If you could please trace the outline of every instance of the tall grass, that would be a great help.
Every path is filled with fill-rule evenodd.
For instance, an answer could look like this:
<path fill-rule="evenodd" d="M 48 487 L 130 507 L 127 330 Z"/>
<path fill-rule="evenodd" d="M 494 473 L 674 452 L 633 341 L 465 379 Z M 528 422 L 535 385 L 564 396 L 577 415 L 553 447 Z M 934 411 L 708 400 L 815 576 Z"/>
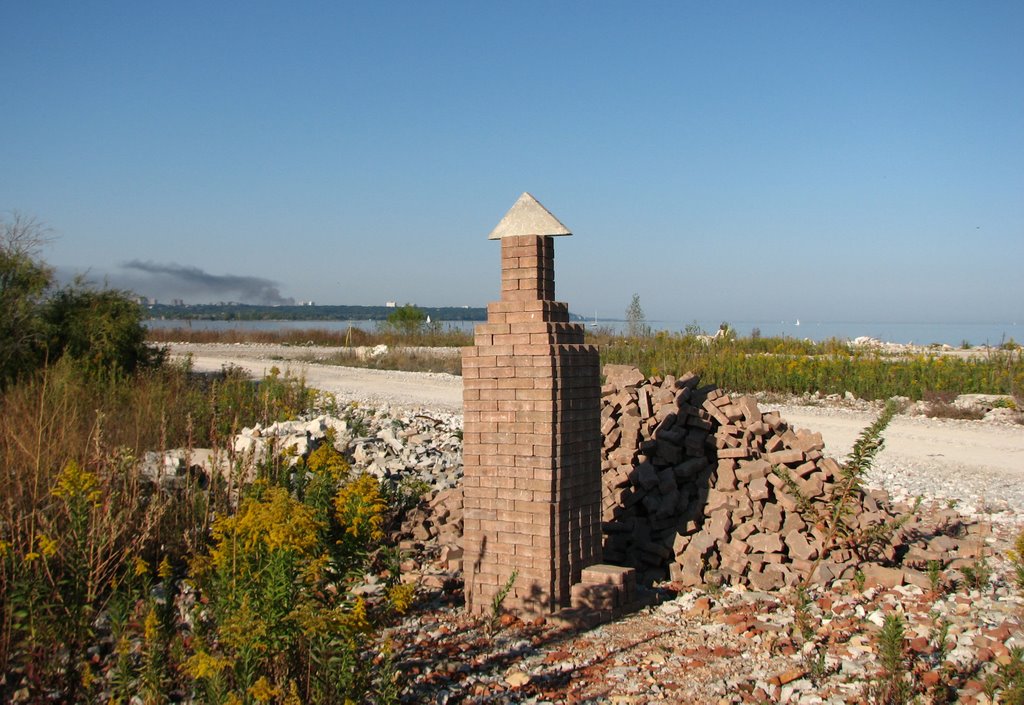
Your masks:
<path fill-rule="evenodd" d="M 255 458 L 257 485 L 240 489 L 230 484 L 243 468 L 227 442 L 233 428 L 295 416 L 314 400 L 302 380 L 274 374 L 258 384 L 231 370 L 215 376 L 194 376 L 184 367 L 169 366 L 132 375 L 93 375 L 64 360 L 7 389 L 0 399 L 0 701 L 128 702 L 134 695 L 151 704 L 186 698 L 208 703 L 339 702 L 372 694 L 387 701 L 395 683 L 376 635 L 379 626 L 412 598 L 395 571 L 382 598 L 373 602 L 356 598 L 348 589 L 378 560 L 382 505 L 376 481 L 349 477 L 347 464 L 336 450 L 325 445 L 315 459 L 282 473 L 282 460 Z M 147 450 L 216 443 L 229 468 L 206 476 L 187 474 L 174 484 L 155 484 L 143 474 L 140 459 Z"/>
<path fill-rule="evenodd" d="M 1019 350 L 994 350 L 980 356 L 958 357 L 936 354 L 897 356 L 852 349 L 841 341 L 833 340 L 818 343 L 779 338 L 724 340 L 706 343 L 692 336 L 660 333 L 650 338 L 608 337 L 601 342 L 602 363 L 636 364 L 647 375 L 679 374 L 688 371 L 699 373 L 703 379 L 731 391 L 744 392 L 764 391 L 797 394 L 807 393 L 842 394 L 848 391 L 863 399 L 885 399 L 894 396 L 906 396 L 919 401 L 927 392 L 1016 394 L 1024 389 L 1024 358 Z"/>

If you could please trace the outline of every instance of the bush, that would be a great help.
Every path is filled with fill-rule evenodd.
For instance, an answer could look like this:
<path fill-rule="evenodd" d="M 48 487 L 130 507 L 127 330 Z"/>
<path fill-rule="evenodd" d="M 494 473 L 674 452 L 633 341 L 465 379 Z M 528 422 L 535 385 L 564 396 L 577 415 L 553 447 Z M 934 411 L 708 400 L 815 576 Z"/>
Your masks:
<path fill-rule="evenodd" d="M 83 368 L 92 372 L 130 372 L 139 367 L 161 362 L 164 355 L 145 346 L 146 331 L 142 323 L 142 309 L 133 301 L 129 292 L 109 289 L 97 290 L 78 280 L 64 288 L 55 290 L 52 270 L 39 258 L 39 251 L 46 238 L 46 229 L 33 219 L 14 214 L 11 219 L 0 221 L 0 389 L 66 355 L 83 364 Z"/>
<path fill-rule="evenodd" d="M 387 316 L 387 325 L 395 331 L 405 335 L 415 335 L 420 333 L 426 324 L 426 316 L 423 311 L 411 303 L 397 308 Z"/>
<path fill-rule="evenodd" d="M 47 351 L 52 360 L 66 355 L 83 364 L 86 369 L 100 371 L 131 372 L 141 366 L 151 366 L 163 361 L 163 351 L 152 349 L 145 344 L 146 331 L 142 321 L 142 309 L 130 297 L 129 292 L 114 290 L 96 290 L 79 281 L 54 293 L 46 302 L 41 312 L 45 327 L 48 333 Z"/>

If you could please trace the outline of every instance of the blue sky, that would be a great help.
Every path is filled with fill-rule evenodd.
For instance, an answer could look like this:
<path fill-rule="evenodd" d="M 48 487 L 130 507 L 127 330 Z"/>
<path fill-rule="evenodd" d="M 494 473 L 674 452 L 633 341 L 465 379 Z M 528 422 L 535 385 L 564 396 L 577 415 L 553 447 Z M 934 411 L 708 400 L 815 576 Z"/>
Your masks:
<path fill-rule="evenodd" d="M 226 300 L 244 297 L 223 287 L 262 283 L 261 293 L 321 303 L 378 304 L 388 299 L 432 305 L 481 305 L 498 298 L 498 245 L 485 236 L 523 191 L 530 191 L 576 234 L 556 241 L 557 296 L 581 314 L 620 318 L 635 291 L 650 318 L 675 321 L 765 319 L 1015 322 L 1024 313 L 1024 2 L 612 3 L 608 2 L 86 3 L 0 0 L 0 80 L 6 96 L 0 114 L 0 210 L 34 214 L 60 236 L 43 255 L 63 270 L 81 270 L 165 299 Z"/>

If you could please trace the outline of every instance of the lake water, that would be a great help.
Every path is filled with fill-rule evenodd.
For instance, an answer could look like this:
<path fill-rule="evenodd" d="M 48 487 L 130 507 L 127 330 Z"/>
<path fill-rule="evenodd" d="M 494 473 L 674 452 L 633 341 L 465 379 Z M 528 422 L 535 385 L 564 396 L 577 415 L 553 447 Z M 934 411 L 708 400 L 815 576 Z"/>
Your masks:
<path fill-rule="evenodd" d="M 738 321 L 729 323 L 740 336 L 749 336 L 756 328 L 763 337 L 781 336 L 819 341 L 832 338 L 849 339 L 866 336 L 889 342 L 925 345 L 936 343 L 959 347 L 964 340 L 973 345 L 997 345 L 1010 339 L 1024 343 L 1024 325 L 1013 323 L 905 323 L 801 321 L 798 326 L 795 321 Z M 344 331 L 351 327 L 364 330 L 376 330 L 381 321 L 225 321 L 158 319 L 146 320 L 146 326 L 159 329 L 180 328 L 199 330 L 275 330 L 322 329 L 333 331 Z M 654 331 L 682 332 L 690 322 L 650 320 L 648 323 Z M 599 320 L 584 322 L 588 327 L 599 326 L 622 332 L 626 325 L 624 321 Z M 441 322 L 442 329 L 472 331 L 476 321 Z M 698 321 L 697 325 L 711 334 L 718 328 L 720 321 Z"/>

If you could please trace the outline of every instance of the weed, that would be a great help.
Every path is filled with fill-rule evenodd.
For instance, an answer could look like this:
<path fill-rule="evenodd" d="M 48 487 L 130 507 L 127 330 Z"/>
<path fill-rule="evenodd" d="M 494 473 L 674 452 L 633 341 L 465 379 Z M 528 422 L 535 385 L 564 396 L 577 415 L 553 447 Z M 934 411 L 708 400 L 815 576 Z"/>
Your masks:
<path fill-rule="evenodd" d="M 892 520 L 876 522 L 868 526 L 862 526 L 857 511 L 864 493 L 863 478 L 870 469 L 874 458 L 884 445 L 882 433 L 898 410 L 897 404 L 890 400 L 874 423 L 862 431 L 848 457 L 841 467 L 840 475 L 828 493 L 826 502 L 820 505 L 813 502 L 806 496 L 786 467 L 778 466 L 772 468 L 795 499 L 798 511 L 807 523 L 821 527 L 824 535 L 821 550 L 804 577 L 803 585 L 807 585 L 821 561 L 834 550 L 847 547 L 862 561 L 876 558 L 892 541 L 894 535 L 909 519 L 920 504 L 920 498 L 911 512 Z"/>
<path fill-rule="evenodd" d="M 1015 540 L 1014 549 L 1010 550 L 1008 553 L 1014 572 L 1014 579 L 1018 589 L 1024 591 L 1024 530 L 1022 530 Z"/>
<path fill-rule="evenodd" d="M 972 565 L 962 567 L 961 572 L 963 573 L 965 586 L 970 590 L 985 590 L 990 584 L 993 572 L 986 559 L 983 555 L 975 560 Z"/>
<path fill-rule="evenodd" d="M 721 387 L 740 392 L 759 392 L 843 394 L 847 390 L 862 399 L 884 399 L 899 395 L 921 400 L 926 390 L 956 394 L 969 392 L 1011 394 L 1024 374 L 1024 357 L 1019 350 L 990 352 L 986 355 L 957 358 L 935 353 L 895 356 L 873 351 L 853 350 L 843 341 L 833 340 L 817 343 L 789 338 L 744 338 L 725 344 L 705 344 L 695 336 L 659 333 L 651 338 L 591 337 L 591 341 L 601 346 L 602 362 L 635 364 L 647 375 L 656 369 L 667 375 L 691 370 Z"/>
<path fill-rule="evenodd" d="M 949 653 L 949 644 L 948 640 L 951 623 L 948 619 L 941 617 L 937 622 L 930 632 L 930 641 L 932 642 L 934 649 L 933 653 L 934 665 L 938 667 L 942 665 Z"/>
<path fill-rule="evenodd" d="M 355 350 L 343 349 L 321 360 L 322 364 L 373 369 L 444 373 L 461 376 L 461 356 L 456 349 L 438 348 L 432 349 L 397 347 L 389 349 L 382 354 L 373 356 L 361 354 Z"/>
<path fill-rule="evenodd" d="M 298 411 L 313 398 L 301 380 L 277 373 L 256 384 L 229 370 L 212 377 L 193 377 L 185 366 L 167 366 L 130 375 L 83 375 L 69 358 L 5 389 L 0 399 L 0 700 L 8 701 L 16 691 L 28 701 L 90 702 L 99 699 L 165 702 L 172 692 L 191 692 L 202 702 L 252 702 L 263 695 L 284 702 L 322 703 L 389 699 L 395 676 L 382 673 L 386 659 L 375 661 L 376 630 L 411 604 L 414 589 L 401 583 L 396 569 L 388 575 L 383 596 L 368 604 L 351 593 L 351 576 L 361 576 L 380 551 L 383 499 L 373 479 L 350 478 L 348 465 L 333 446 L 291 470 L 277 457 L 259 469 L 264 479 L 253 487 L 238 486 L 239 473 L 207 479 L 188 475 L 181 486 L 159 488 L 143 474 L 141 460 L 147 450 L 225 438 L 242 422 L 273 420 Z M 177 633 L 177 591 L 185 584 L 199 598 L 192 616 L 195 631 L 185 639 Z M 221 447 L 214 452 L 240 468 L 241 460 Z M 97 637 L 114 646 L 110 653 L 95 654 Z"/>
<path fill-rule="evenodd" d="M 512 573 L 498 592 L 493 596 L 491 606 L 491 613 L 488 625 L 488 629 L 491 633 L 495 632 L 500 624 L 501 617 L 503 613 L 503 608 L 504 602 L 512 590 L 515 582 L 518 577 L 518 570 L 514 569 Z"/>
<path fill-rule="evenodd" d="M 942 569 L 943 567 L 942 561 L 938 560 L 929 560 L 927 564 L 927 574 L 931 590 L 933 594 L 940 595 L 944 592 L 945 586 L 945 577 Z"/>
<path fill-rule="evenodd" d="M 868 698 L 870 702 L 891 705 L 909 703 L 914 694 L 914 685 L 909 677 L 907 666 L 905 639 L 905 624 L 902 616 L 894 613 L 886 615 L 877 639 L 878 656 L 882 666 L 882 671 L 878 678 L 868 687 Z"/>
<path fill-rule="evenodd" d="M 1017 646 L 1010 649 L 1009 660 L 1005 663 L 999 665 L 997 669 L 997 680 L 1000 697 L 1000 702 L 1010 705 L 1024 705 L 1024 647 Z"/>
<path fill-rule="evenodd" d="M 832 671 L 828 666 L 826 658 L 827 654 L 827 648 L 820 644 L 815 644 L 813 649 L 804 653 L 802 659 L 804 667 L 807 671 L 807 676 L 814 685 L 820 685 L 823 680 L 829 676 Z"/>
<path fill-rule="evenodd" d="M 473 344 L 473 333 L 431 326 L 423 326 L 420 331 L 407 335 L 403 331 L 388 327 L 373 331 L 351 327 L 343 331 L 335 331 L 313 328 L 278 330 L 260 330 L 237 328 L 222 330 L 206 330 L 187 328 L 152 328 L 147 331 L 147 340 L 155 342 L 222 343 L 254 343 L 299 346 L 321 346 L 342 347 L 387 345 L 393 346 L 446 347 L 461 347 Z"/>
<path fill-rule="evenodd" d="M 804 640 L 809 642 L 814 636 L 815 632 L 812 621 L 810 611 L 810 607 L 813 601 L 805 585 L 799 585 L 796 589 L 794 596 L 794 625 L 797 629 Z"/>

